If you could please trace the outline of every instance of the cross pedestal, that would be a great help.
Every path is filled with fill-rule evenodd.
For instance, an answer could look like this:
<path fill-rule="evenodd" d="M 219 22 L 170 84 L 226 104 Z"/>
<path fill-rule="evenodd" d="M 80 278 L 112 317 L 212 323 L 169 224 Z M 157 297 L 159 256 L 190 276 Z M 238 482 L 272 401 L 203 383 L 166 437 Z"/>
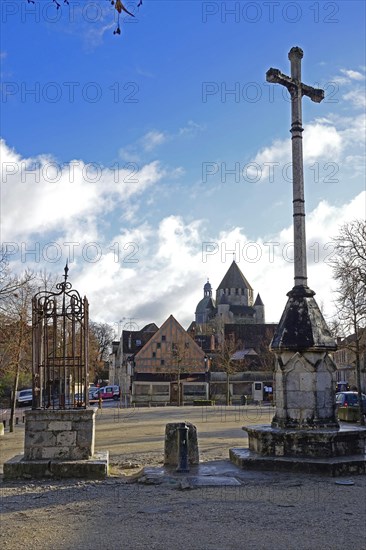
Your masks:
<path fill-rule="evenodd" d="M 329 353 L 337 348 L 316 302 L 312 292 L 301 292 L 301 287 L 297 287 L 288 293 L 289 298 L 275 334 L 271 343 L 271 349 L 275 354 L 276 358 L 275 375 L 275 390 L 276 412 L 271 425 L 277 428 L 310 428 L 339 428 L 336 416 L 335 405 L 336 367 Z"/>

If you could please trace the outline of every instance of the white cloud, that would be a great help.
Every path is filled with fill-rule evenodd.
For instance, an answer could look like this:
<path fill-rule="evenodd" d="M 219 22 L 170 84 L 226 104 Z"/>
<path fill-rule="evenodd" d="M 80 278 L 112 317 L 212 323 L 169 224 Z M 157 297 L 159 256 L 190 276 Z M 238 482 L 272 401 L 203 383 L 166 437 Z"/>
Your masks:
<path fill-rule="evenodd" d="M 352 80 L 356 80 L 360 81 L 365 79 L 365 75 L 362 74 L 358 71 L 347 69 L 341 69 L 340 71 L 344 74 L 350 79 Z"/>
<path fill-rule="evenodd" d="M 334 161 L 338 160 L 342 151 L 344 138 L 336 126 L 331 123 L 329 119 L 319 119 L 307 125 L 303 138 L 303 150 L 304 164 L 310 164 L 318 160 L 322 159 L 326 161 L 330 159 Z M 272 181 L 273 175 L 279 171 L 285 171 L 287 174 L 286 165 L 289 169 L 287 175 L 290 176 L 291 172 L 290 167 L 291 159 L 291 141 L 288 139 L 284 140 L 276 140 L 269 146 L 262 149 L 250 162 L 256 165 L 248 169 L 248 176 L 254 179 L 259 172 L 257 167 L 260 166 L 261 181 Z"/>
<path fill-rule="evenodd" d="M 205 126 L 197 123 L 190 119 L 185 126 L 181 127 L 178 131 L 169 133 L 168 132 L 154 129 L 147 132 L 134 143 L 120 148 L 119 153 L 120 158 L 128 162 L 140 162 L 145 152 L 146 153 L 150 153 L 163 144 L 182 138 L 193 137 L 205 130 Z"/>
<path fill-rule="evenodd" d="M 331 80 L 330 85 L 335 84 L 343 87 L 347 87 L 354 86 L 355 82 L 360 82 L 365 80 L 364 68 L 361 66 L 362 74 L 360 71 L 349 69 L 340 69 L 340 75 L 333 76 Z M 331 94 L 337 91 L 331 88 Z"/>
<path fill-rule="evenodd" d="M 336 160 L 339 156 L 342 149 L 342 138 L 339 132 L 334 126 L 324 125 L 318 123 L 314 123 L 307 126 L 306 133 L 304 131 L 304 161 L 310 163 L 321 158 Z"/>
<path fill-rule="evenodd" d="M 118 270 L 106 261 L 101 267 L 84 265 L 85 277 L 93 279 L 93 285 L 88 287 L 94 316 L 113 321 L 127 314 L 136 319 L 140 326 L 151 321 L 161 324 L 171 312 L 185 327 L 193 320 L 196 306 L 203 295 L 203 286 L 209 276 L 214 292 L 232 262 L 234 251 L 236 261 L 253 288 L 255 295 L 259 292 L 266 306 L 266 317 L 268 322 L 278 322 L 287 299 L 286 294 L 293 286 L 293 238 L 292 227 L 286 227 L 276 234 L 251 241 L 241 227 L 237 226 L 207 238 L 204 224 L 199 220 L 188 223 L 181 217 L 169 216 L 161 220 L 157 229 L 145 226 L 137 229 L 135 235 L 123 235 L 120 240 L 132 239 L 141 244 L 136 254 L 137 263 L 123 266 Z M 308 267 L 309 286 L 315 291 L 318 304 L 323 304 L 326 316 L 333 313 L 331 271 L 327 261 L 332 252 L 331 237 L 337 235 L 340 225 L 357 217 L 362 219 L 366 214 L 365 209 L 366 193 L 364 192 L 340 207 L 323 200 L 307 217 Z"/>
<path fill-rule="evenodd" d="M 366 120 L 365 113 L 352 116 L 342 116 L 331 114 L 326 117 L 320 117 L 307 124 L 303 136 L 303 148 L 304 168 L 311 167 L 314 162 L 337 163 L 344 168 L 352 169 L 351 177 L 360 174 L 364 169 L 364 146 L 365 124 Z M 263 182 L 272 181 L 273 176 L 281 172 L 286 174 L 287 178 L 291 178 L 291 140 L 274 140 L 272 144 L 260 150 L 250 162 L 255 163 L 257 167 L 253 167 L 248 170 L 248 174 L 255 181 L 255 176 L 259 174 L 262 176 L 257 180 Z M 352 96 L 353 102 L 361 101 L 361 94 L 354 92 L 358 98 Z M 357 159 L 357 165 L 354 164 Z"/>
<path fill-rule="evenodd" d="M 87 181 L 82 176 L 86 165 L 81 161 L 74 161 L 73 184 L 67 176 L 71 171 L 70 163 L 61 170 L 60 180 L 52 184 L 43 176 L 38 183 L 34 182 L 35 176 L 30 174 L 22 183 L 21 163 L 30 168 L 36 161 L 43 167 L 50 165 L 49 180 L 52 175 L 52 157 L 40 156 L 33 159 L 24 159 L 3 142 L 1 146 L 8 180 L 3 187 L 3 229 L 6 241 L 41 234 L 44 241 L 53 240 L 54 231 L 62 232 L 60 241 L 79 243 L 70 262 L 70 282 L 83 294 L 87 294 L 90 304 L 91 318 L 113 323 L 125 316 L 134 318 L 140 327 L 149 322 L 162 323 L 171 312 L 186 328 L 193 319 L 196 306 L 203 295 L 203 286 L 208 276 L 215 291 L 232 261 L 234 251 L 239 266 L 253 287 L 255 294 L 259 292 L 266 306 L 267 322 L 278 322 L 287 299 L 286 294 L 293 285 L 292 240 L 292 226 L 283 227 L 276 233 L 260 237 L 253 243 L 244 230 L 237 226 L 208 235 L 204 222 L 198 219 L 188 222 L 184 216 L 165 215 L 156 223 L 139 222 L 137 211 L 133 212 L 134 227 L 128 229 L 121 218 L 121 226 L 107 238 L 104 230 L 113 209 L 130 212 L 133 199 L 147 192 L 163 178 L 165 173 L 157 162 L 143 166 L 137 174 L 121 170 L 116 173 L 108 169 L 97 183 Z M 331 237 L 336 235 L 341 224 L 354 218 L 365 218 L 366 193 L 362 192 L 346 204 L 333 204 L 331 200 L 321 202 L 307 216 L 308 262 L 309 285 L 317 294 L 318 304 L 323 303 L 327 314 L 332 313 L 331 271 L 325 260 L 331 252 Z M 332 119 L 314 121 L 308 134 L 312 142 L 306 150 L 307 159 L 317 154 L 317 147 L 338 154 L 345 145 L 352 145 L 361 126 L 361 119 L 356 121 L 341 119 L 343 126 Z M 261 151 L 256 158 L 268 161 L 279 158 L 286 161 L 290 153 L 288 142 L 277 141 L 270 147 Z M 54 271 L 60 276 L 66 259 L 64 255 L 57 264 L 43 257 L 38 265 Z M 89 167 L 88 179 L 96 175 L 98 167 Z M 19 167 L 18 173 L 9 176 L 9 169 Z M 58 168 L 53 166 L 55 176 Z M 319 136 L 326 142 L 321 144 Z"/>
<path fill-rule="evenodd" d="M 2 183 L 2 211 L 7 214 L 2 219 L 2 240 L 11 241 L 35 234 L 43 235 L 50 231 L 57 231 L 71 226 L 74 232 L 81 232 L 85 235 L 92 231 L 98 217 L 112 211 L 118 206 L 122 209 L 128 209 L 129 202 L 160 181 L 167 174 L 156 161 L 140 167 L 134 166 L 118 168 L 114 170 L 93 164 L 86 164 L 82 161 L 74 160 L 62 165 L 53 157 L 45 155 L 27 159 L 23 158 L 1 140 L 0 149 L 2 164 L 1 179 Z"/>
<path fill-rule="evenodd" d="M 197 134 L 197 133 L 205 130 L 205 126 L 203 125 L 198 124 L 191 120 L 190 119 L 185 127 L 180 128 L 178 132 L 178 136 L 191 136 Z"/>
<path fill-rule="evenodd" d="M 150 131 L 143 136 L 141 140 L 142 145 L 145 150 L 149 152 L 156 148 L 158 146 L 162 144 L 167 141 L 168 137 L 164 132 L 153 130 L 154 131 Z"/>
<path fill-rule="evenodd" d="M 361 108 L 365 109 L 366 105 L 365 89 L 360 88 L 359 89 L 353 90 L 343 95 L 342 98 L 347 101 L 348 101 L 354 106 L 358 108 Z"/>
<path fill-rule="evenodd" d="M 287 299 L 285 294 L 293 287 L 293 228 L 289 226 L 266 238 L 259 238 L 255 242 L 250 240 L 241 228 L 236 227 L 229 231 L 220 233 L 217 239 L 211 239 L 217 247 L 206 248 L 213 253 L 207 255 L 206 270 L 212 284 L 216 289 L 233 258 L 232 250 L 236 252 L 235 258 L 240 268 L 254 289 L 255 294 L 259 292 L 266 307 L 266 317 L 268 322 L 278 322 Z M 331 289 L 331 270 L 327 262 L 333 252 L 332 237 L 336 236 L 341 225 L 355 218 L 365 219 L 366 213 L 366 192 L 362 192 L 349 202 L 341 206 L 336 206 L 324 200 L 311 212 L 307 216 L 307 239 L 308 273 L 309 286 L 317 293 L 318 303 L 323 302 L 326 315 L 334 314 L 333 297 Z M 202 277 L 202 286 L 204 281 Z"/>
<path fill-rule="evenodd" d="M 203 295 L 203 286 L 208 276 L 215 291 L 232 261 L 234 251 L 237 263 L 254 289 L 255 294 L 259 292 L 266 306 L 266 318 L 268 322 L 278 322 L 287 299 L 286 294 L 293 285 L 292 240 L 292 227 L 285 227 L 277 233 L 251 241 L 241 227 L 236 227 L 208 236 L 205 226 L 200 219 L 188 223 L 183 217 L 171 215 L 163 218 L 157 227 L 146 223 L 137 225 L 131 230 L 125 228 L 115 234 L 103 248 L 97 260 L 81 252 L 81 247 L 75 248 L 75 257 L 70 264 L 70 280 L 75 288 L 88 296 L 92 319 L 116 322 L 124 316 L 133 317 L 140 327 L 149 322 L 160 324 L 172 313 L 186 328 L 193 319 L 196 306 Z M 317 294 L 318 303 L 324 304 L 326 315 L 332 313 L 331 272 L 325 260 L 332 251 L 329 245 L 332 236 L 336 235 L 341 224 L 352 219 L 365 217 L 366 191 L 346 204 L 338 206 L 323 200 L 307 217 L 309 285 Z M 83 240 L 82 226 L 77 224 L 70 226 L 67 234 L 70 241 Z M 43 261 L 42 266 L 48 269 L 54 268 L 61 276 L 65 258 L 55 266 Z M 88 233 L 86 238 L 101 242 L 96 228 L 94 233 Z"/>

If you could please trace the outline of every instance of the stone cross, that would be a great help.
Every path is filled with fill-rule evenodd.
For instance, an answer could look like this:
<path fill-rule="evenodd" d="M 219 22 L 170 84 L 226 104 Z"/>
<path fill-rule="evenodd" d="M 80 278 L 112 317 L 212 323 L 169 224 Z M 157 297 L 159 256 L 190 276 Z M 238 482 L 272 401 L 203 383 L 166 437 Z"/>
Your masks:
<path fill-rule="evenodd" d="M 303 56 L 303 52 L 301 48 L 297 47 L 292 47 L 288 55 L 291 65 L 291 78 L 283 74 L 277 69 L 270 68 L 266 74 L 266 80 L 271 83 L 279 83 L 287 88 L 291 96 L 291 109 L 292 121 L 291 125 L 292 143 L 292 164 L 293 186 L 294 248 L 294 270 L 295 286 L 307 287 L 306 235 L 305 232 L 305 211 L 304 188 L 303 163 L 302 136 L 302 96 L 306 95 L 313 101 L 319 103 L 324 99 L 324 91 L 306 85 L 301 82 L 301 60 Z"/>

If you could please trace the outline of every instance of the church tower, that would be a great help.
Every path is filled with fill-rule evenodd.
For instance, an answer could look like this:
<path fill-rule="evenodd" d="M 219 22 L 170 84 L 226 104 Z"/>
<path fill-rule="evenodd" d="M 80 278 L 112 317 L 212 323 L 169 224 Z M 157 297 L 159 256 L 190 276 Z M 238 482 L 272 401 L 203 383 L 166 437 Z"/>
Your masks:
<path fill-rule="evenodd" d="M 260 324 L 265 323 L 264 312 L 264 304 L 258 294 L 256 301 L 253 300 L 253 289 L 234 260 L 228 270 L 216 291 L 217 315 L 224 323 L 255 324 Z"/>
<path fill-rule="evenodd" d="M 214 301 L 212 297 L 212 287 L 208 279 L 204 286 L 204 296 L 202 300 L 198 303 L 195 314 L 195 320 L 197 324 L 205 324 L 209 322 L 215 315 L 216 310 Z"/>
<path fill-rule="evenodd" d="M 225 296 L 227 303 L 232 306 L 253 306 L 253 289 L 243 274 L 234 260 L 231 265 L 216 291 L 216 300 L 218 304 L 221 300 L 222 296 Z"/>
<path fill-rule="evenodd" d="M 254 303 L 253 296 L 253 289 L 234 260 L 225 275 L 216 291 L 216 302 L 212 297 L 212 287 L 208 280 L 204 286 L 204 296 L 200 301 L 197 306 L 195 314 L 195 321 L 197 325 L 203 325 L 219 319 L 220 323 L 229 324 L 265 324 L 265 316 L 264 305 L 259 294 L 258 294 Z"/>

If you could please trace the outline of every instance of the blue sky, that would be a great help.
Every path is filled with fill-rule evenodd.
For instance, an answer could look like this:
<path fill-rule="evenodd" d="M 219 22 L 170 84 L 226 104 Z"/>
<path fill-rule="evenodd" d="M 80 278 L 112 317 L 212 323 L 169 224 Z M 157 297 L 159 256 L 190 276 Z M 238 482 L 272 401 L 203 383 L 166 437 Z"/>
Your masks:
<path fill-rule="evenodd" d="M 276 322 L 280 316 L 293 281 L 291 257 L 291 180 L 290 103 L 280 86 L 267 85 L 264 74 L 271 66 L 289 74 L 288 50 L 296 44 L 304 50 L 303 82 L 325 88 L 325 100 L 319 105 L 304 97 L 303 107 L 309 282 L 328 317 L 333 313 L 331 274 L 326 261 L 332 251 L 330 243 L 340 224 L 357 217 L 365 217 L 365 7 L 364 2 L 220 2 L 144 0 L 140 9 L 134 1 L 125 4 L 137 17 L 121 19 L 121 36 L 112 35 L 116 27 L 115 12 L 107 0 L 71 2 L 57 10 L 51 1 L 2 0 L 1 7 L 2 35 L 1 41 L 2 235 L 15 268 L 47 269 L 59 274 L 69 257 L 71 282 L 90 298 L 92 318 L 113 323 L 131 316 L 139 326 L 152 321 L 161 324 L 171 312 L 185 327 L 191 322 L 207 276 L 215 289 L 231 263 L 235 249 L 237 263 L 266 305 L 266 320 Z"/>

